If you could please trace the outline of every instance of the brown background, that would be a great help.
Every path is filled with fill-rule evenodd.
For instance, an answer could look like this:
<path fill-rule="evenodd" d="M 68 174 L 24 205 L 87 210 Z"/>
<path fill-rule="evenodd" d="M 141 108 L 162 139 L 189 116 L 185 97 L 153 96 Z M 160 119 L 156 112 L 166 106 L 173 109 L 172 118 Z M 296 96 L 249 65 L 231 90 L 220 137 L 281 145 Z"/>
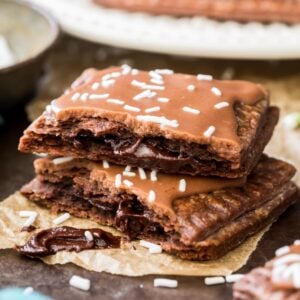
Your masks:
<path fill-rule="evenodd" d="M 275 94 L 274 101 L 282 107 L 284 112 L 290 112 L 299 106 L 300 62 L 296 61 L 280 62 L 249 62 L 214 60 L 189 59 L 122 50 L 92 44 L 67 37 L 64 37 L 48 60 L 44 79 L 41 81 L 37 97 L 28 109 L 31 118 L 40 113 L 46 103 L 51 99 L 59 95 L 63 90 L 84 68 L 94 66 L 99 68 L 127 62 L 135 67 L 147 69 L 154 68 L 171 68 L 177 71 L 191 73 L 210 73 L 219 79 L 227 68 L 234 69 L 234 77 L 251 79 L 266 84 Z M 33 260 L 21 257 L 12 250 L 1 250 L 0 255 L 0 286 L 16 285 L 24 287 L 30 286 L 56 299 L 175 299 L 227 299 L 231 299 L 231 285 L 205 286 L 202 278 L 192 277 L 174 277 L 180 282 L 177 290 L 153 288 L 153 276 L 131 278 L 87 271 L 73 265 L 55 266 L 48 266 L 37 260 Z M 27 117 L 21 108 L 7 116 L 4 126 L 0 127 L 1 154 L 0 159 L 0 180 L 1 184 L 0 199 L 3 199 L 16 190 L 33 176 L 32 156 L 18 153 L 17 148 L 18 139 L 24 129 L 28 124 Z M 300 225 L 298 221 L 300 210 L 300 202 L 287 211 L 263 238 L 247 264 L 240 272 L 245 272 L 251 268 L 260 264 L 272 257 L 275 250 L 299 237 Z M 92 284 L 91 291 L 83 292 L 69 287 L 68 282 L 70 277 L 75 274 L 91 279 Z"/>

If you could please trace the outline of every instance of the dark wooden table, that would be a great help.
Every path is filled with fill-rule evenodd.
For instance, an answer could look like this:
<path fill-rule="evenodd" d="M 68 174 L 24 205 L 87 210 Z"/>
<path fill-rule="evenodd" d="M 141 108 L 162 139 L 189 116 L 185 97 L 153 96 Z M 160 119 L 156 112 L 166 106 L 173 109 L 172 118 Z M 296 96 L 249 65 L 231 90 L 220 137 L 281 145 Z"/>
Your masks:
<path fill-rule="evenodd" d="M 0 255 L 0 287 L 4 287 L 14 285 L 22 287 L 31 286 L 47 295 L 51 296 L 55 299 L 126 299 L 130 300 L 141 299 L 221 299 L 231 299 L 231 285 L 205 286 L 201 277 L 181 277 L 175 276 L 180 286 L 176 289 L 153 288 L 153 276 L 132 278 L 101 273 L 89 272 L 71 264 L 50 266 L 44 264 L 38 260 L 33 260 L 21 257 L 14 250 L 1 250 Z M 0 181 L 1 185 L 0 196 L 2 200 L 12 193 L 33 176 L 32 156 L 18 153 L 17 149 L 18 139 L 28 122 L 23 111 L 15 111 L 13 115 L 6 119 L 5 125 L 0 128 L 0 167 Z M 263 263 L 272 256 L 276 248 L 292 242 L 295 238 L 300 237 L 300 203 L 288 210 L 263 238 L 247 264 L 240 272 L 244 272 L 255 266 Z M 68 283 L 70 277 L 75 274 L 91 279 L 92 285 L 90 292 L 84 292 L 70 287 Z M 139 287 L 142 283 L 143 288 Z"/>

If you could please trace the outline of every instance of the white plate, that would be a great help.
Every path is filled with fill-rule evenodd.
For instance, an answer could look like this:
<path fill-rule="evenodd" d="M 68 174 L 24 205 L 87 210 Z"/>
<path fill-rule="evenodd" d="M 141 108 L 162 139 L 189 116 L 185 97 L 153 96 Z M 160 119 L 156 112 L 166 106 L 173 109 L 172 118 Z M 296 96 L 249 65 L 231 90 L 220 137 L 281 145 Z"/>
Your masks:
<path fill-rule="evenodd" d="M 201 57 L 256 59 L 285 59 L 300 58 L 300 24 L 290 26 L 285 24 L 277 23 L 268 24 L 254 23 L 221 22 L 200 17 L 188 18 L 179 18 L 164 16 L 156 16 L 140 13 L 132 13 L 111 9 L 106 9 L 96 5 L 89 0 L 29 0 L 50 10 L 56 17 L 65 31 L 77 37 L 96 42 L 126 48 L 178 55 Z"/>

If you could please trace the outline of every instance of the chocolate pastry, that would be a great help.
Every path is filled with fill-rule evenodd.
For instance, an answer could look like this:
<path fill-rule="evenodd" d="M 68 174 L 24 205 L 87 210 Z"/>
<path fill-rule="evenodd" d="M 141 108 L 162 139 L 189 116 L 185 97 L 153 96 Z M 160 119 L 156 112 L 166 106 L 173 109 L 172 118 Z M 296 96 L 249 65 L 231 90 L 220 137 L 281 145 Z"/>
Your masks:
<path fill-rule="evenodd" d="M 98 228 L 86 229 L 80 229 L 67 226 L 57 227 L 43 230 L 31 236 L 25 244 L 16 248 L 18 252 L 24 255 L 32 257 L 41 257 L 55 254 L 60 251 L 74 251 L 79 252 L 85 250 L 97 249 L 116 248 L 120 248 L 120 237 L 113 235 Z"/>
<path fill-rule="evenodd" d="M 138 11 L 156 14 L 162 14 L 178 16 L 203 16 L 223 20 L 252 21 L 257 21 L 268 22 L 279 21 L 289 23 L 298 23 L 300 20 L 300 0 L 214 0 L 132 0 L 92 0 L 96 3 L 111 8 L 123 9 L 131 11 Z"/>
<path fill-rule="evenodd" d="M 259 267 L 254 269 L 234 285 L 233 290 L 233 300 L 300 300 L 300 241 L 296 240 L 292 246 L 284 246 L 276 251 L 276 257 L 270 261 L 266 263 L 264 267 Z"/>
<path fill-rule="evenodd" d="M 106 161 L 101 164 L 82 159 L 60 158 L 53 159 L 43 158 L 35 161 L 36 178 L 27 185 L 22 188 L 21 192 L 32 201 L 49 208 L 55 212 L 66 211 L 77 217 L 89 218 L 101 224 L 112 226 L 122 231 L 131 239 L 144 239 L 161 245 L 163 249 L 184 259 L 197 260 L 205 260 L 216 259 L 241 243 L 247 238 L 273 222 L 283 213 L 286 208 L 295 202 L 298 195 L 297 187 L 291 180 L 295 172 L 294 167 L 282 161 L 263 156 L 248 178 L 232 179 L 167 175 L 154 170 L 148 172 L 141 168 L 123 167 L 108 164 Z"/>
<path fill-rule="evenodd" d="M 147 169 L 155 169 L 168 173 L 236 178 L 248 175 L 259 160 L 265 146 L 270 139 L 278 119 L 278 108 L 269 107 L 268 92 L 260 85 L 243 81 L 224 81 L 214 80 L 208 75 L 197 75 L 173 74 L 172 70 L 138 71 L 125 65 L 100 71 L 89 69 L 78 79 L 66 93 L 51 103 L 46 110 L 25 132 L 20 141 L 19 149 L 24 152 L 47 153 L 54 156 L 69 156 L 97 161 L 107 160 L 117 164 L 143 167 Z"/>

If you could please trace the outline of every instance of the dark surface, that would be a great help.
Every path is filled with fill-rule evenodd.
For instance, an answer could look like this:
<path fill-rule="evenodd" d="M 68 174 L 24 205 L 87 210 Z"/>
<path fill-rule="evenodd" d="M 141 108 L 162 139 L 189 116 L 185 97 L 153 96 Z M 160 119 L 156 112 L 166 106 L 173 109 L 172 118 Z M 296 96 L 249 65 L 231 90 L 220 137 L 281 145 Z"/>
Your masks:
<path fill-rule="evenodd" d="M 32 286 L 37 290 L 56 299 L 128 299 L 132 300 L 141 299 L 231 299 L 231 285 L 205 286 L 201 277 L 175 277 L 179 282 L 179 288 L 173 289 L 153 288 L 153 278 L 158 276 L 149 276 L 132 278 L 101 273 L 90 272 L 73 265 L 62 265 L 48 266 L 39 261 L 21 257 L 13 250 L 0 250 L 0 287 L 15 285 L 23 287 Z M 12 193 L 22 185 L 30 180 L 33 175 L 32 156 L 18 153 L 17 149 L 18 139 L 24 129 L 28 124 L 25 115 L 21 112 L 14 112 L 14 118 L 6 121 L 5 125 L 0 127 L 1 155 L 1 165 L 0 180 L 1 184 L 0 195 L 2 200 Z M 273 256 L 275 250 L 279 247 L 290 243 L 295 239 L 300 237 L 300 223 L 298 219 L 300 212 L 300 202 L 293 207 L 289 209 L 264 237 L 260 243 L 258 248 L 251 257 L 249 263 L 240 272 L 244 272 L 255 266 L 263 263 Z M 80 291 L 69 286 L 68 282 L 70 278 L 74 274 L 91 279 L 91 290 L 87 292 Z M 139 285 L 143 283 L 143 289 Z"/>

